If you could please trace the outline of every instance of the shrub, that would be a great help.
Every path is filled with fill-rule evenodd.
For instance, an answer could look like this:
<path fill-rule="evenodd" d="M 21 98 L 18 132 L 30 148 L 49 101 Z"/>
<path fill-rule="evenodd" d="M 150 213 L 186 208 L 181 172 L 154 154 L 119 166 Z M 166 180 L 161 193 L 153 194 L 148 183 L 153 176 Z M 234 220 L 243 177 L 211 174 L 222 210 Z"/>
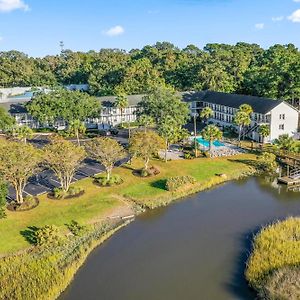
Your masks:
<path fill-rule="evenodd" d="M 109 180 L 108 180 L 106 176 L 105 176 L 99 175 L 101 176 L 95 176 L 94 179 L 96 183 L 102 186 L 109 186 L 118 185 L 122 183 L 123 182 L 122 178 L 118 175 L 112 175 Z"/>
<path fill-rule="evenodd" d="M 54 198 L 58 199 L 62 199 L 66 197 L 67 194 L 63 189 L 59 188 L 54 188 L 53 190 L 53 194 Z"/>
<path fill-rule="evenodd" d="M 172 177 L 167 179 L 166 184 L 166 190 L 171 191 L 175 191 L 180 188 L 188 184 L 193 184 L 197 181 L 191 176 L 178 176 L 176 177 Z"/>
<path fill-rule="evenodd" d="M 184 155 L 184 159 L 189 159 L 189 160 L 193 158 L 192 154 L 189 152 L 185 152 Z"/>
<path fill-rule="evenodd" d="M 35 236 L 36 244 L 40 246 L 50 246 L 52 247 L 56 245 L 59 245 L 62 240 L 62 236 L 60 232 L 58 227 L 53 225 L 47 225 L 39 229 L 35 232 Z"/>
<path fill-rule="evenodd" d="M 245 275 L 250 285 L 258 290 L 263 289 L 267 279 L 274 271 L 289 266 L 300 266 L 300 218 L 289 218 L 287 220 L 270 225 L 266 227 L 254 238 L 253 251 L 248 261 Z"/>
<path fill-rule="evenodd" d="M 276 159 L 276 155 L 272 154 L 274 153 L 264 152 L 258 159 L 258 163 L 261 170 L 265 172 L 272 173 L 274 173 L 276 170 L 277 166 Z"/>
<path fill-rule="evenodd" d="M 81 236 L 87 231 L 87 227 L 83 225 L 80 225 L 77 221 L 73 220 L 68 224 L 67 225 L 67 226 L 71 233 L 75 236 Z"/>
<path fill-rule="evenodd" d="M 79 195 L 84 192 L 84 189 L 82 187 L 76 186 L 70 186 L 69 190 L 67 192 L 60 188 L 54 188 L 53 191 L 53 197 L 57 199 L 63 199 L 69 197 L 74 197 Z"/>
<path fill-rule="evenodd" d="M 83 192 L 84 192 L 84 189 L 82 187 L 78 186 L 70 186 L 70 187 L 67 193 L 68 196 L 74 196 L 78 195 Z"/>
<path fill-rule="evenodd" d="M 147 169 L 143 168 L 144 169 L 139 170 L 139 175 L 142 177 L 146 177 L 155 176 L 159 174 L 160 172 L 158 168 L 153 166 L 152 166 Z"/>

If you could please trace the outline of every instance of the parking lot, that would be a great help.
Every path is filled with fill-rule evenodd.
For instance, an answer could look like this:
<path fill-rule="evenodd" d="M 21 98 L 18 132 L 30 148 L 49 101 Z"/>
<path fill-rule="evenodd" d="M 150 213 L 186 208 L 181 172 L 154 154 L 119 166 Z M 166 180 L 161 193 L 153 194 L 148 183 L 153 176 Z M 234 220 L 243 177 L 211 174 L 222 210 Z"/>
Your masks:
<path fill-rule="evenodd" d="M 43 194 L 51 191 L 56 187 L 61 187 L 59 182 L 52 170 L 44 169 L 34 176 L 29 179 L 24 191 L 24 196 L 35 196 Z M 104 167 L 96 161 L 89 158 L 86 158 L 81 164 L 74 175 L 73 182 L 75 182 L 81 179 L 95 175 L 105 171 Z M 37 135 L 31 140 L 29 142 L 38 147 L 42 147 L 46 145 L 48 141 L 46 137 L 41 135 Z M 15 200 L 15 192 L 13 187 L 9 186 L 8 200 Z M 127 139 L 123 137 L 115 137 L 120 143 L 125 144 L 127 143 Z M 116 166 L 120 166 L 129 160 L 126 158 L 116 163 Z"/>

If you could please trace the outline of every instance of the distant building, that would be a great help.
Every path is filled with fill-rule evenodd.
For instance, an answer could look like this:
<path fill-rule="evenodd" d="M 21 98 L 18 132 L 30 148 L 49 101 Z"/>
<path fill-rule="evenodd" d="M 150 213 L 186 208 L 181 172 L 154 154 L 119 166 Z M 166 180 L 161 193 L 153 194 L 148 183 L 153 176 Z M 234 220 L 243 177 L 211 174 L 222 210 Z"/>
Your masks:
<path fill-rule="evenodd" d="M 86 127 L 91 129 L 102 128 L 109 128 L 117 125 L 121 123 L 132 122 L 136 121 L 137 115 L 136 115 L 138 108 L 138 103 L 142 101 L 143 95 L 131 95 L 127 97 L 128 99 L 128 108 L 123 109 L 122 114 L 120 109 L 115 106 L 116 96 L 106 96 L 97 98 L 102 105 L 102 109 L 100 114 L 98 118 L 90 118 L 85 121 Z M 2 107 L 12 115 L 16 120 L 19 125 L 26 125 L 32 128 L 38 128 L 47 127 L 46 124 L 41 124 L 36 120 L 27 112 L 26 107 L 26 103 L 31 102 L 31 97 L 12 97 L 4 101 L 0 102 L 0 107 Z M 56 120 L 54 127 L 57 128 L 62 129 L 66 126 L 66 122 L 63 120 Z"/>
<path fill-rule="evenodd" d="M 274 100 L 265 98 L 216 92 L 210 91 L 204 92 L 197 92 L 185 93 L 183 97 L 185 101 L 190 103 L 191 112 L 200 113 L 204 107 L 210 107 L 213 111 L 213 116 L 208 121 L 222 127 L 232 127 L 237 129 L 237 127 L 234 123 L 234 116 L 240 105 L 247 104 L 251 106 L 253 110 L 251 117 L 251 125 L 246 128 L 245 132 L 245 136 L 262 143 L 262 138 L 258 132 L 259 126 L 263 124 L 268 124 L 270 127 L 270 136 L 263 141 L 268 142 L 272 142 L 283 134 L 287 134 L 293 137 L 298 133 L 298 124 L 299 114 L 298 110 L 293 107 L 289 104 L 280 100 Z"/>

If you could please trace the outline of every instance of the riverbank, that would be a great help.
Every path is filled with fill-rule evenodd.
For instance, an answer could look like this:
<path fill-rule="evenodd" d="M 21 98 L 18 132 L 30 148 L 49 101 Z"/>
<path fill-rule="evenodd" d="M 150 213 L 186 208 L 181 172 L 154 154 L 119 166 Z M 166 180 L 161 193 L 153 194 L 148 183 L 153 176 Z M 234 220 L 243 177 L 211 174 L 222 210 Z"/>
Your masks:
<path fill-rule="evenodd" d="M 119 217 L 123 213 L 124 215 L 132 213 L 137 206 L 147 209 L 165 205 L 179 198 L 193 194 L 230 180 L 253 174 L 255 168 L 251 166 L 257 157 L 249 153 L 232 158 L 222 158 L 213 160 L 205 158 L 194 160 L 174 161 L 166 163 L 159 161 L 151 161 L 160 169 L 160 175 L 148 178 L 140 178 L 133 175 L 133 170 L 141 166 L 138 162 L 133 165 L 117 168 L 114 172 L 122 177 L 124 183 L 119 186 L 105 188 L 96 186 L 90 178 L 75 184 L 85 187 L 86 192 L 81 198 L 70 200 L 49 200 L 44 196 L 40 197 L 41 205 L 32 211 L 19 213 L 9 213 L 7 219 L 0 221 L 1 226 L 0 230 L 1 240 L 0 249 L 12 249 L 16 251 L 23 250 L 20 254 L 12 256 L 10 251 L 10 256 L 1 259 L 0 264 L 5 271 L 0 274 L 0 280 L 3 284 L 3 296 L 14 292 L 14 299 L 53 299 L 64 290 L 91 251 L 105 239 L 113 234 L 115 229 L 102 235 L 96 235 L 96 238 L 75 246 L 73 240 L 64 243 L 66 248 L 61 251 L 54 251 L 57 264 L 52 261 L 48 270 L 50 256 L 42 257 L 41 261 L 36 260 L 38 248 L 34 245 L 31 250 L 23 251 L 25 244 L 28 248 L 28 239 L 24 233 L 31 226 L 40 227 L 46 225 L 57 225 L 66 236 L 64 225 L 75 220 L 85 225 L 92 226 L 109 218 Z M 168 178 L 175 175 L 189 175 L 195 178 L 196 184 L 185 186 L 175 192 L 170 192 L 165 189 L 165 183 Z M 9 272 L 13 274 L 20 274 L 14 280 L 14 285 L 8 283 Z M 17 273 L 18 263 L 23 265 L 22 274 Z M 26 293 L 29 289 L 37 290 L 41 293 L 36 295 L 33 291 Z M 71 253 L 75 259 L 71 261 L 66 253 Z M 37 282 L 43 282 L 40 288 L 35 287 Z M 89 233 L 95 238 L 93 230 Z M 6 245 L 10 240 L 15 242 Z M 6 231 L 11 227 L 13 231 Z M 24 239 L 20 244 L 20 237 Z M 12 224 L 15 220 L 14 228 Z M 51 289 L 51 294 L 47 293 Z"/>
<path fill-rule="evenodd" d="M 244 174 L 252 173 L 253 168 L 250 166 L 257 157 L 248 153 L 230 158 L 221 158 L 215 159 L 201 158 L 194 160 L 171 161 L 167 163 L 160 161 L 152 161 L 151 163 L 157 166 L 160 170 L 160 174 L 156 176 L 148 178 L 141 178 L 133 175 L 133 169 L 141 167 L 140 163 L 136 162 L 132 165 L 127 165 L 115 169 L 114 173 L 120 175 L 124 182 L 121 186 L 107 187 L 100 187 L 95 185 L 92 178 L 86 178 L 74 184 L 85 188 L 85 194 L 78 198 L 70 200 L 54 200 L 48 199 L 46 195 L 39 196 L 40 204 L 37 208 L 30 211 L 24 212 L 7 212 L 7 218 L 0 220 L 0 255 L 10 254 L 28 248 L 30 245 L 27 240 L 21 233 L 27 228 L 31 226 L 40 227 L 47 225 L 55 225 L 62 228 L 65 224 L 75 220 L 83 224 L 91 224 L 106 220 L 108 217 L 112 217 L 124 214 L 132 214 L 134 203 L 147 208 L 152 208 L 167 204 L 174 200 L 202 190 L 232 179 L 236 179 Z M 165 189 L 165 183 L 168 178 L 174 176 L 183 176 L 188 175 L 192 176 L 196 179 L 196 183 L 192 186 L 186 187 L 175 192 L 170 192 Z M 218 176 L 217 174 L 226 174 L 226 178 Z"/>

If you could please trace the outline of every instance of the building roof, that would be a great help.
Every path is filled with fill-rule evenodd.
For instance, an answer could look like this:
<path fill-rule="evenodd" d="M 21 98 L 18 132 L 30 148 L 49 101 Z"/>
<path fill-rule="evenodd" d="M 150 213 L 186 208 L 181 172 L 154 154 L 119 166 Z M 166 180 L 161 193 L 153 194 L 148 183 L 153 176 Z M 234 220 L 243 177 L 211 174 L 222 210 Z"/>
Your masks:
<path fill-rule="evenodd" d="M 205 92 L 188 92 L 183 95 L 183 100 L 187 102 L 200 101 L 216 104 L 222 105 L 235 108 L 239 108 L 240 105 L 244 104 L 248 104 L 252 107 L 254 112 L 258 113 L 265 114 L 269 112 L 280 104 L 285 101 L 279 100 L 274 100 L 267 98 L 251 96 L 235 94 L 222 93 L 222 92 L 207 91 Z"/>
<path fill-rule="evenodd" d="M 97 97 L 97 99 L 101 102 L 103 106 L 108 107 L 112 107 L 116 101 L 116 96 L 103 96 L 101 97 Z M 127 97 L 129 105 L 130 106 L 135 106 L 140 102 L 141 102 L 143 98 L 146 95 L 128 95 Z"/>
<path fill-rule="evenodd" d="M 190 92 L 181 92 L 177 93 L 182 97 L 182 100 L 186 102 L 202 101 L 215 104 L 224 105 L 230 107 L 237 108 L 243 104 L 248 104 L 252 107 L 254 112 L 265 114 L 267 113 L 285 101 L 279 100 L 274 100 L 266 98 L 243 95 L 223 93 L 222 92 L 206 91 L 202 91 L 196 92 L 192 91 Z M 4 102 L 0 102 L 0 107 L 2 107 L 7 111 L 12 114 L 22 113 L 26 113 L 25 104 L 31 100 L 29 99 L 15 99 Z M 103 97 L 97 97 L 104 107 L 113 107 L 116 100 L 116 96 L 101 96 Z M 145 95 L 130 95 L 126 97 L 128 98 L 129 106 L 136 106 L 142 100 Z M 296 110 L 292 105 L 291 107 Z"/>

